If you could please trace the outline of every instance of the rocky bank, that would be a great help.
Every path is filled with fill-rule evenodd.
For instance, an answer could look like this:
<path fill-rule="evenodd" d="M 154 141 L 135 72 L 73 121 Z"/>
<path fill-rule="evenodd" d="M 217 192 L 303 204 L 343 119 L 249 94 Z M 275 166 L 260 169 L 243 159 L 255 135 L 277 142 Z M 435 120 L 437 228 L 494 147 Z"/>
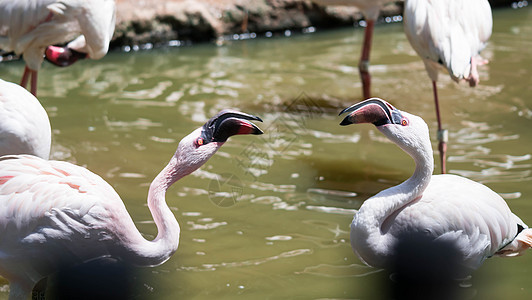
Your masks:
<path fill-rule="evenodd" d="M 322 7 L 309 0 L 163 0 L 117 0 L 117 23 L 114 37 L 112 43 L 112 47 L 127 45 L 140 45 L 149 43 L 156 45 L 178 40 L 198 42 L 219 41 L 225 36 L 231 36 L 235 34 L 253 33 L 258 36 L 268 32 L 275 33 L 287 30 L 301 31 L 312 26 L 316 28 L 350 26 L 362 19 L 362 15 L 356 7 Z M 382 16 L 391 16 L 400 14 L 402 10 L 402 0 L 385 7 Z"/>
<path fill-rule="evenodd" d="M 317 5 L 310 0 L 116 0 L 117 6 L 117 21 L 115 34 L 110 47 L 114 48 L 126 46 L 149 44 L 154 46 L 185 41 L 200 42 L 222 42 L 224 37 L 252 33 L 251 37 L 266 34 L 281 33 L 288 29 L 297 33 L 309 28 L 328 28 L 346 26 L 352 26 L 364 17 L 356 7 L 332 6 L 325 7 Z M 384 7 L 381 13 L 381 17 L 401 15 L 403 7 L 403 0 L 399 0 Z M 492 6 L 509 5 L 516 1 L 500 0 L 490 0 Z"/>

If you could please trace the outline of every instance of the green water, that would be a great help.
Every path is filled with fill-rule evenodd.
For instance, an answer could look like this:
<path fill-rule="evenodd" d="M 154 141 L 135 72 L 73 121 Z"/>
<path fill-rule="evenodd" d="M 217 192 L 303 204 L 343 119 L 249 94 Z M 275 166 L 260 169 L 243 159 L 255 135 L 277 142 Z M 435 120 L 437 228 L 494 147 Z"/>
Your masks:
<path fill-rule="evenodd" d="M 123 292 L 129 298 L 141 299 L 274 298 L 330 298 L 375 299 L 380 293 L 380 274 L 362 264 L 352 252 L 349 242 L 349 226 L 354 212 L 368 197 L 409 177 L 413 169 L 412 159 L 387 140 L 371 125 L 340 127 L 338 111 L 362 99 L 357 68 L 363 31 L 357 28 L 298 35 L 230 42 L 225 46 L 203 45 L 126 53 L 115 52 L 98 61 L 84 61 L 62 70 L 45 63 L 39 75 L 39 98 L 50 116 L 53 132 L 52 157 L 85 166 L 108 181 L 121 196 L 141 232 L 150 240 L 156 235 L 156 229 L 146 203 L 148 185 L 174 152 L 178 141 L 223 108 L 234 108 L 263 117 L 264 136 L 234 136 L 204 167 L 176 184 L 168 191 L 167 200 L 181 226 L 180 246 L 175 256 L 159 267 L 135 270 L 135 288 Z M 450 133 L 448 170 L 484 183 L 503 195 L 512 209 L 528 224 L 532 224 L 531 150 L 532 146 L 532 86 L 532 8 L 494 11 L 494 30 L 490 43 L 483 53 L 491 62 L 481 69 L 481 84 L 476 88 L 456 84 L 443 74 L 439 83 L 443 120 Z M 436 123 L 430 82 L 421 61 L 410 47 L 400 24 L 378 26 L 375 31 L 372 55 L 373 94 L 389 101 L 399 108 L 423 117 L 431 128 L 434 146 Z M 510 259 L 495 258 L 487 260 L 473 276 L 471 287 L 463 288 L 477 299 L 532 299 L 532 252 L 524 256 Z M 18 83 L 23 68 L 22 62 L 0 63 L 0 78 Z M 8 298 L 5 287 L 0 297 Z"/>

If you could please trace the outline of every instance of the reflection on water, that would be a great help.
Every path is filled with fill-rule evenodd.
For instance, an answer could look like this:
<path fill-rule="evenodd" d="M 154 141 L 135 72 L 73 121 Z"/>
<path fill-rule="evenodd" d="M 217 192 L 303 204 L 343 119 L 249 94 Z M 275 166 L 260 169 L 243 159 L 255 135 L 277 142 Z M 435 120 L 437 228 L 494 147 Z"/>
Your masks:
<path fill-rule="evenodd" d="M 465 121 L 461 123 L 463 128 L 454 133 L 452 137 L 458 142 L 453 148 L 454 155 L 449 157 L 449 162 L 466 163 L 471 164 L 478 168 L 466 170 L 452 170 L 452 172 L 469 178 L 485 184 L 491 182 L 523 182 L 530 181 L 531 165 L 531 154 L 526 154 L 514 156 L 500 153 L 494 154 L 488 145 L 495 142 L 518 141 L 521 137 L 517 134 L 503 134 L 499 133 L 500 125 L 491 125 L 485 122 L 478 123 L 469 121 Z"/>
<path fill-rule="evenodd" d="M 202 45 L 126 53 L 111 53 L 99 61 L 85 61 L 65 69 L 57 69 L 46 63 L 40 73 L 39 97 L 50 116 L 53 129 L 53 157 L 85 166 L 106 179 L 120 194 L 140 231 L 151 240 L 157 233 L 145 200 L 150 182 L 170 157 L 179 140 L 221 109 L 233 107 L 260 116 L 264 121 L 260 126 L 266 133 L 261 136 L 232 137 L 204 167 L 176 184 L 167 194 L 167 201 L 181 224 L 181 239 L 178 251 L 167 263 L 155 268 L 141 269 L 134 297 L 155 299 L 256 297 L 351 298 L 373 299 L 379 295 L 376 283 L 382 278 L 378 271 L 364 266 L 352 252 L 349 242 L 349 225 L 353 215 L 367 197 L 408 178 L 414 168 L 412 160 L 371 126 L 341 127 L 338 111 L 360 100 L 361 89 L 357 69 L 362 30 L 357 28 L 286 37 L 230 42 L 225 46 Z M 481 70 L 481 85 L 475 89 L 453 83 L 446 75 L 439 82 L 444 125 L 450 130 L 449 167 L 450 171 L 486 184 L 509 200 L 509 205 L 525 222 L 532 223 L 531 150 L 531 60 L 532 9 L 494 11 L 494 33 L 486 51 L 491 63 Z M 399 24 L 377 26 L 372 55 L 373 93 L 403 110 L 422 116 L 429 124 L 434 141 L 436 123 L 430 84 L 422 62 L 410 47 Z M 472 280 L 477 299 L 532 298 L 531 282 L 523 266 L 532 265 L 531 253 L 517 259 L 489 259 Z M 0 78 L 16 82 L 24 66 L 17 62 L 0 64 Z M 0 296 L 7 297 L 6 288 L 1 288 Z"/>

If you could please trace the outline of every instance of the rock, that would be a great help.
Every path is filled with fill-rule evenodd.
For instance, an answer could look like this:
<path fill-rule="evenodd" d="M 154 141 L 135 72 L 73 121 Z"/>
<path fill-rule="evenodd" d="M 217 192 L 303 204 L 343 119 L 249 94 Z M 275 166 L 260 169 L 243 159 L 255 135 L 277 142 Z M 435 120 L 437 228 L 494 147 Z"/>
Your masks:
<path fill-rule="evenodd" d="M 219 41 L 221 37 L 250 32 L 261 34 L 267 32 L 284 32 L 285 30 L 300 31 L 307 27 L 326 28 L 346 26 L 352 26 L 364 17 L 356 7 L 336 6 L 320 6 L 309 0 L 162 0 L 117 0 L 117 25 L 111 47 L 120 47 L 126 45 L 139 45 L 149 43 L 157 45 L 167 43 L 172 40 L 190 41 L 195 42 Z M 402 14 L 404 0 L 399 0 L 384 7 L 380 16 L 390 16 Z M 491 6 L 511 5 L 512 0 L 490 0 Z"/>
<path fill-rule="evenodd" d="M 362 14 L 355 7 L 322 7 L 309 0 L 169 0 L 165 1 L 153 0 L 117 0 L 117 24 L 111 47 L 120 47 L 126 45 L 138 45 L 148 43 L 156 44 L 163 43 L 173 40 L 183 40 L 197 42 L 214 41 L 223 36 L 251 32 L 259 34 L 267 32 L 283 32 L 287 30 L 301 30 L 309 26 L 324 27 L 350 26 L 362 18 Z M 402 5 L 391 5 L 386 8 L 386 14 L 400 14 Z"/>

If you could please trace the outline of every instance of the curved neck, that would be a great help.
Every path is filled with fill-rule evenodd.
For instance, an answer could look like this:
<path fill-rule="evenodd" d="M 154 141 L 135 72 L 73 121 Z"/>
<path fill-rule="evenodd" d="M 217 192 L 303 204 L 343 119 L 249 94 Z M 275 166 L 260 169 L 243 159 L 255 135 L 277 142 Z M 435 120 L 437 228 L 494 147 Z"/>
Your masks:
<path fill-rule="evenodd" d="M 407 205 L 420 197 L 430 182 L 434 166 L 432 149 L 429 142 L 428 145 L 424 145 L 414 151 L 409 151 L 403 148 L 414 160 L 416 165 L 415 170 L 412 176 L 402 183 L 396 186 L 386 189 L 367 201 L 358 213 L 368 212 L 368 218 L 366 221 L 370 221 L 368 219 L 372 219 L 371 225 L 368 224 L 368 230 L 377 230 L 380 236 L 386 233 L 394 218 L 388 218 L 399 212 Z M 389 225 L 386 221 L 390 221 Z"/>
<path fill-rule="evenodd" d="M 428 185 L 431 179 L 434 167 L 434 162 L 432 157 L 433 153 L 431 148 L 427 147 L 421 151 L 413 153 L 407 153 L 414 159 L 416 167 L 412 176 L 402 183 L 389 189 L 393 191 L 396 196 L 396 204 L 401 207 L 421 196 Z"/>
<path fill-rule="evenodd" d="M 148 198 L 148 205 L 158 231 L 156 238 L 150 242 L 142 237 L 131 244 L 131 256 L 127 258 L 130 263 L 141 266 L 154 266 L 162 264 L 172 256 L 178 248 L 180 232 L 180 227 L 174 215 L 168 206 L 165 200 L 165 195 L 168 188 L 178 180 L 188 174 L 178 162 L 174 155 L 168 164 L 156 177 L 152 182 L 149 189 Z"/>
<path fill-rule="evenodd" d="M 373 197 L 367 200 L 356 214 L 351 225 L 351 245 L 356 254 L 365 262 L 373 266 L 385 267 L 388 262 L 386 258 L 391 254 L 392 246 L 394 237 L 388 233 L 390 228 L 394 224 L 395 216 L 405 207 L 420 197 L 430 182 L 433 169 L 432 150 L 430 146 L 415 153 L 408 153 L 414 158 L 416 165 L 415 171 L 411 177 L 402 183 L 398 185 L 382 191 Z"/>

